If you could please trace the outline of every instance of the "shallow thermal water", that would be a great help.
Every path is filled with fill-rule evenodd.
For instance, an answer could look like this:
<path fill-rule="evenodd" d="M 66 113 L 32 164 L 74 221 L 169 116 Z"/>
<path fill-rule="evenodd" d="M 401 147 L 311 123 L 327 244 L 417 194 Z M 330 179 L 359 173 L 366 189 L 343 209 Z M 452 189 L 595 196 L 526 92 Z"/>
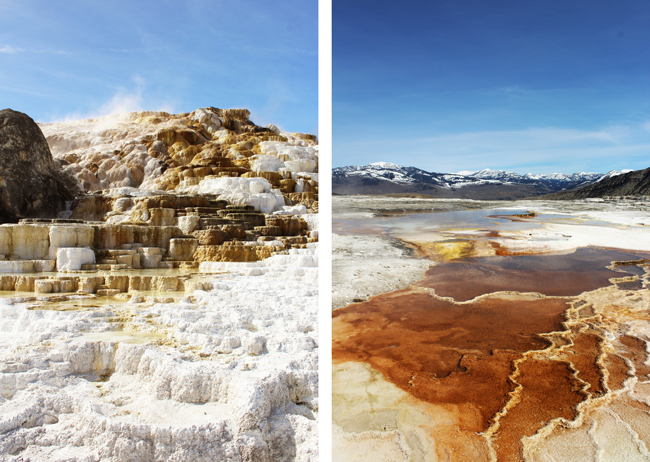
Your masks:
<path fill-rule="evenodd" d="M 337 205 L 346 221 L 338 227 L 350 236 L 367 232 L 386 243 L 398 238 L 416 251 L 403 259 L 427 256 L 432 267 L 420 273 L 419 282 L 333 311 L 333 407 L 335 460 L 367 460 L 369 456 L 394 460 L 513 461 L 609 461 L 650 460 L 650 367 L 646 366 L 650 335 L 649 234 L 645 225 L 650 215 L 643 204 L 633 213 L 627 204 L 543 203 L 512 203 L 496 212 L 490 203 L 484 212 L 449 213 L 450 201 L 431 201 L 430 206 L 446 212 L 407 214 L 409 206 L 422 213 L 422 203 L 405 205 L 389 198 L 345 198 Z M 368 213 L 375 202 L 380 212 L 377 227 Z M 339 261 L 340 267 L 364 265 L 352 257 Z M 517 223 L 516 229 L 501 226 L 503 222 Z M 390 206 L 400 213 L 391 218 Z M 363 226 L 353 225 L 356 214 Z M 457 200 L 453 205 L 461 208 L 467 205 Z M 443 217 L 440 223 L 431 222 L 437 215 Z"/>
<path fill-rule="evenodd" d="M 61 296 L 23 297 L 13 292 L 0 299 L 0 461 L 47 461 L 254 460 L 316 460 L 318 403 L 317 246 L 308 249 L 292 250 L 257 263 L 205 265 L 209 290 L 197 290 L 191 293 L 138 294 L 130 298 Z"/>
<path fill-rule="evenodd" d="M 542 225 L 536 223 L 532 224 L 509 220 L 505 216 L 509 214 L 523 214 L 527 211 L 523 209 L 518 210 L 496 209 L 406 213 L 385 213 L 366 218 L 353 218 L 334 220 L 334 232 L 340 234 L 360 232 L 370 233 L 374 230 L 380 230 L 381 234 L 407 236 L 412 235 L 425 236 L 427 232 L 434 232 L 447 229 L 496 229 L 511 231 L 534 228 Z"/>

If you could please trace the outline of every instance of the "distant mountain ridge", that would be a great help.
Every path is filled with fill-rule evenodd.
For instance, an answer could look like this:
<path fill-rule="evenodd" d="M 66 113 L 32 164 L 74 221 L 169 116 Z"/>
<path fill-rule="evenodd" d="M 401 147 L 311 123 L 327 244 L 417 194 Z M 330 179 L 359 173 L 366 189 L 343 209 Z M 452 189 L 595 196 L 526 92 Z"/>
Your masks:
<path fill-rule="evenodd" d="M 332 174 L 333 192 L 337 194 L 425 194 L 438 197 L 480 199 L 513 199 L 537 196 L 565 190 L 570 190 L 587 186 L 605 178 L 615 177 L 624 173 L 617 171 L 611 171 L 605 174 L 582 172 L 567 174 L 556 173 L 544 175 L 537 175 L 529 173 L 522 175 L 513 172 L 485 169 L 477 171 L 463 171 L 456 173 L 444 173 L 430 172 L 414 167 L 405 167 L 387 162 L 377 162 L 363 166 L 351 166 L 334 168 Z"/>
<path fill-rule="evenodd" d="M 623 196 L 646 196 L 650 195 L 650 168 L 642 170 L 628 171 L 620 175 L 608 176 L 606 175 L 598 181 L 587 186 L 576 190 L 558 192 L 543 197 L 551 199 L 562 199 L 566 200 Z"/>

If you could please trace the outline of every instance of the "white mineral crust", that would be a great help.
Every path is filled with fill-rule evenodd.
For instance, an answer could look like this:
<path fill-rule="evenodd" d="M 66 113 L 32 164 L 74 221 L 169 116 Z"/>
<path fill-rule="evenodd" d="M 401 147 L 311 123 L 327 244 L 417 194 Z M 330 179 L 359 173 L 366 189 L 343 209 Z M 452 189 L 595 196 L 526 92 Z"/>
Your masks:
<path fill-rule="evenodd" d="M 399 246 L 399 241 L 371 235 L 341 235 L 332 233 L 332 283 L 334 288 L 332 296 L 332 302 L 333 308 L 343 307 L 355 301 L 367 300 L 369 297 L 405 288 L 422 279 L 425 271 L 434 263 L 428 260 L 414 258 L 411 251 L 403 246 Z"/>
<path fill-rule="evenodd" d="M 211 276 L 210 291 L 198 291 L 176 303 L 141 304 L 137 296 L 130 303 L 114 304 L 92 303 L 79 310 L 36 309 L 21 298 L 0 298 L 0 460 L 13 461 L 255 461 L 317 460 L 318 371 L 317 327 L 317 245 L 307 249 L 293 250 L 258 263 L 217 264 L 229 272 Z"/>
<path fill-rule="evenodd" d="M 230 204 L 239 205 L 250 205 L 254 207 L 256 211 L 264 213 L 270 213 L 282 209 L 285 205 L 284 199 L 280 190 L 272 189 L 270 183 L 264 178 L 220 177 L 218 178 L 208 178 L 201 181 L 198 190 L 199 194 L 218 194 L 220 199 L 227 200 Z"/>
<path fill-rule="evenodd" d="M 89 248 L 69 248 L 63 247 L 56 250 L 57 271 L 65 272 L 68 271 L 76 271 L 80 270 L 83 264 L 91 264 L 95 263 L 95 252 Z"/>

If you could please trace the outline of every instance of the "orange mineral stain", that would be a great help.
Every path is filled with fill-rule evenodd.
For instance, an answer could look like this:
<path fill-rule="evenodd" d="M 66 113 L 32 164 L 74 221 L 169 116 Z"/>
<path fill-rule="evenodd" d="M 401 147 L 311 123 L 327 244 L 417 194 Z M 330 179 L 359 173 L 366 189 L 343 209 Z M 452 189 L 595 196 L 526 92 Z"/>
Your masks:
<path fill-rule="evenodd" d="M 407 289 L 393 293 L 375 297 L 364 303 L 356 304 L 334 311 L 333 328 L 333 357 L 335 361 L 364 361 L 383 374 L 387 380 L 421 400 L 433 403 L 466 406 L 479 412 L 480 417 L 472 427 L 464 430 L 479 432 L 486 430 L 494 414 L 503 407 L 513 386 L 509 378 L 513 371 L 513 361 L 527 351 L 544 349 L 551 344 L 538 333 L 562 330 L 567 299 L 518 300 L 484 299 L 472 304 L 458 305 Z"/>
<path fill-rule="evenodd" d="M 572 339 L 571 344 L 560 357 L 573 365 L 577 371 L 577 377 L 588 385 L 586 392 L 595 397 L 601 397 L 606 391 L 604 381 L 604 375 L 600 365 L 597 362 L 602 353 L 601 344 L 603 340 L 602 336 L 596 332 L 582 332 L 575 330 L 572 334 Z"/>
<path fill-rule="evenodd" d="M 547 425 L 550 420 L 557 418 L 572 420 L 576 417 L 576 406 L 585 398 L 585 394 L 581 391 L 581 385 L 576 379 L 568 363 L 563 362 L 531 359 L 523 362 L 519 367 L 518 383 L 522 386 L 520 401 L 505 414 L 499 421 L 499 429 L 493 440 L 493 445 L 499 462 L 518 462 L 523 460 L 523 446 L 521 442 L 521 437 L 534 435 L 539 429 Z"/>
<path fill-rule="evenodd" d="M 615 391 L 619 390 L 623 387 L 626 380 L 631 377 L 628 366 L 625 361 L 620 355 L 613 353 L 608 353 L 605 357 L 605 365 L 608 372 L 607 382 L 607 386 L 610 390 Z"/>

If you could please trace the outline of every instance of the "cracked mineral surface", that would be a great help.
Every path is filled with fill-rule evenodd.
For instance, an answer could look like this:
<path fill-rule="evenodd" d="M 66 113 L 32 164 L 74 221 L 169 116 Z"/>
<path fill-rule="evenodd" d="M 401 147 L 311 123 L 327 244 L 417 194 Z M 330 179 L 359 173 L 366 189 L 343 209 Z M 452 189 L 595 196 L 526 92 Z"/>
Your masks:
<path fill-rule="evenodd" d="M 397 460 L 501 461 L 612 461 L 647 460 L 650 456 L 650 388 L 648 352 L 650 337 L 650 232 L 650 208 L 644 200 L 486 203 L 463 201 L 395 199 L 359 196 L 334 198 L 343 220 L 334 223 L 335 232 L 381 236 L 383 245 L 399 240 L 416 252 L 407 258 L 425 258 L 433 266 L 405 287 L 368 298 L 333 311 L 333 435 L 335 460 L 365 460 L 369 458 Z M 364 264 L 351 256 L 338 264 L 354 268 Z"/>

